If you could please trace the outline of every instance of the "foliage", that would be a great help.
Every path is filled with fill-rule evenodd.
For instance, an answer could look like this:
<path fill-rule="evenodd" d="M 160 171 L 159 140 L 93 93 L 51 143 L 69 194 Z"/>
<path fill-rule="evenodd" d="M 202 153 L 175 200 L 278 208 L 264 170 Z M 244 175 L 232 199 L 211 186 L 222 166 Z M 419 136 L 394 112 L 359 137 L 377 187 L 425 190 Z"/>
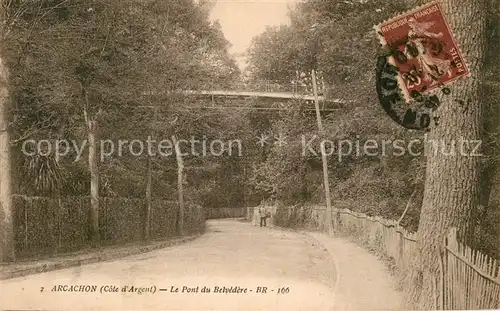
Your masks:
<path fill-rule="evenodd" d="M 414 5 L 411 1 L 354 0 L 304 1 L 290 11 L 290 25 L 268 28 L 253 40 L 248 53 L 251 79 L 292 81 L 298 72 L 307 73 L 314 69 L 322 72 L 328 89 L 326 95 L 330 100 L 322 114 L 325 134 L 319 135 L 312 104 L 295 101 L 264 103 L 253 100 L 189 98 L 175 92 L 190 89 L 226 88 L 240 78 L 236 63 L 228 54 L 229 45 L 217 22 L 210 22 L 207 4 L 197 5 L 191 0 L 162 1 L 158 0 L 36 0 L 32 1 L 7 1 L 6 31 L 3 49 L 11 74 L 10 88 L 13 101 L 15 160 L 17 168 L 17 192 L 38 194 L 88 195 L 90 179 L 86 158 L 74 163 L 74 150 L 64 158 L 40 157 L 26 158 L 21 152 L 22 143 L 29 139 L 73 140 L 80 144 L 86 139 L 87 127 L 86 118 L 95 119 L 99 125 L 100 140 L 169 139 L 173 136 L 209 141 L 238 139 L 244 142 L 243 156 L 185 156 L 186 186 L 189 198 L 206 207 L 251 205 L 271 196 L 289 205 L 324 201 L 321 158 L 312 154 L 303 157 L 303 139 L 317 135 L 335 143 L 346 140 L 363 145 L 369 140 L 384 141 L 423 139 L 425 133 L 402 130 L 380 109 L 375 89 L 374 72 L 380 45 L 371 27 Z M 413 232 L 417 229 L 424 182 L 424 156 L 393 156 L 394 148 L 389 147 L 386 153 L 374 156 L 352 153 L 339 160 L 335 153 L 328 160 L 332 198 L 337 206 L 391 219 L 399 219 L 415 189 L 416 194 L 402 223 Z M 484 89 L 488 119 L 484 127 L 485 143 L 484 174 L 491 173 L 483 188 L 483 201 L 477 215 L 477 235 L 484 239 L 484 250 L 494 248 L 499 207 L 491 198 L 499 195 L 492 190 L 493 168 L 498 167 L 498 109 L 500 65 L 498 56 L 498 0 L 490 0 L 486 85 Z M 113 154 L 100 164 L 100 195 L 110 197 L 144 197 L 146 185 L 147 158 Z M 170 199 L 176 197 L 176 157 L 158 157 L 152 159 L 153 196 Z M 263 134 L 270 134 L 270 142 L 262 148 L 254 142 Z M 279 135 L 286 137 L 286 144 L 279 146 L 274 139 Z"/>
<path fill-rule="evenodd" d="M 176 131 L 196 130 L 201 132 L 205 129 L 192 121 L 193 112 L 176 108 L 179 98 L 170 96 L 152 97 L 143 96 L 145 92 L 162 93 L 169 90 L 194 89 L 215 84 L 226 85 L 235 79 L 239 73 L 234 60 L 226 53 L 229 46 L 218 24 L 209 21 L 209 11 L 203 6 L 194 4 L 191 0 L 168 1 L 110 0 L 101 1 L 85 0 L 38 0 L 34 1 L 7 1 L 6 31 L 4 51 L 11 74 L 11 92 L 13 100 L 16 162 L 23 163 L 24 156 L 19 149 L 27 139 L 74 140 L 80 145 L 86 140 L 86 119 L 98 120 L 100 139 L 145 139 L 156 132 L 149 124 L 153 118 L 152 109 L 143 107 L 168 103 L 162 114 L 178 115 L 179 123 L 171 125 L 173 118 L 168 118 L 156 123 L 168 137 Z M 101 164 L 101 193 L 106 195 L 143 196 L 145 185 L 145 159 L 129 156 L 114 157 Z M 73 152 L 58 162 L 59 175 L 64 176 L 57 189 L 69 195 L 81 195 L 88 192 L 89 175 L 85 158 L 73 164 Z M 18 192 L 37 187 L 30 179 L 21 179 L 23 172 L 18 171 Z M 175 166 L 175 161 L 155 161 L 158 170 L 164 165 Z M 167 184 L 157 189 L 159 193 L 171 193 Z M 37 175 L 33 165 L 27 165 L 32 170 L 28 175 Z M 159 171 L 153 178 L 161 181 L 162 175 Z"/>
<path fill-rule="evenodd" d="M 395 141 L 399 139 L 407 142 L 412 139 L 422 138 L 422 133 L 405 132 L 398 128 L 384 113 L 377 103 L 374 81 L 374 67 L 379 45 L 372 26 L 404 9 L 407 3 L 401 2 L 388 3 L 379 1 L 306 1 L 290 12 L 291 25 L 268 29 L 254 40 L 250 50 L 249 68 L 254 79 L 293 79 L 296 71 L 308 72 L 312 69 L 323 71 L 326 83 L 331 87 L 327 95 L 332 99 L 344 100 L 346 104 L 330 104 L 334 111 L 322 112 L 325 134 L 314 141 L 315 149 L 319 155 L 319 143 L 322 139 L 338 143 L 344 139 L 362 145 L 368 140 L 375 140 L 380 144 L 385 140 Z M 395 219 L 400 217 L 414 188 L 422 184 L 423 167 L 421 157 L 413 157 L 407 154 L 401 157 L 392 156 L 389 149 L 386 154 L 371 156 L 351 154 L 339 160 L 335 152 L 328 158 L 332 198 L 339 204 L 360 211 Z M 285 202 L 298 203 L 306 200 L 323 201 L 322 171 L 321 158 L 310 153 L 308 157 L 302 157 L 302 136 L 308 140 L 318 133 L 314 113 L 304 116 L 304 110 L 297 108 L 289 115 L 283 115 L 279 122 L 274 123 L 273 129 L 285 133 L 295 141 L 284 148 L 273 147 L 265 162 L 257 166 L 255 183 Z M 406 225 L 414 230 L 418 224 L 418 209 L 413 208 L 405 220 Z M 313 108 L 310 103 L 307 108 Z M 290 106 L 297 107 L 297 103 Z"/>

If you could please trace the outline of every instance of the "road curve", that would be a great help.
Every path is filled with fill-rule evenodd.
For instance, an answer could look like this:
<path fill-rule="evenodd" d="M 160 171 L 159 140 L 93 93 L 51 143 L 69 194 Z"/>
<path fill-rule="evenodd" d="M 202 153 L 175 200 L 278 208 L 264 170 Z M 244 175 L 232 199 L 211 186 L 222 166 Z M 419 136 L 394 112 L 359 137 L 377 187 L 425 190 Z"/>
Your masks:
<path fill-rule="evenodd" d="M 7 280 L 0 282 L 0 309 L 75 310 L 274 310 L 339 310 L 339 300 L 334 303 L 335 265 L 327 250 L 310 236 L 286 230 L 254 227 L 250 224 L 232 220 L 214 220 L 208 222 L 207 234 L 193 241 L 182 245 L 109 262 L 99 263 Z M 201 291 L 205 288 L 211 289 L 210 293 Z"/>

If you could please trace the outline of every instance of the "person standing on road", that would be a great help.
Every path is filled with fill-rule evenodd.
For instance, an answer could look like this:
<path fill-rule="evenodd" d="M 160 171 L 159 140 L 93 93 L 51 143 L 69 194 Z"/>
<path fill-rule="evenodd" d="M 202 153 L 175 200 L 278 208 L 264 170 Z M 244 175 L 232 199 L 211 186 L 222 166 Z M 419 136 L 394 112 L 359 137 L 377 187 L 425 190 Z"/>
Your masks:
<path fill-rule="evenodd" d="M 260 227 L 266 227 L 266 220 L 267 216 L 265 204 L 262 204 L 259 209 L 260 223 Z"/>

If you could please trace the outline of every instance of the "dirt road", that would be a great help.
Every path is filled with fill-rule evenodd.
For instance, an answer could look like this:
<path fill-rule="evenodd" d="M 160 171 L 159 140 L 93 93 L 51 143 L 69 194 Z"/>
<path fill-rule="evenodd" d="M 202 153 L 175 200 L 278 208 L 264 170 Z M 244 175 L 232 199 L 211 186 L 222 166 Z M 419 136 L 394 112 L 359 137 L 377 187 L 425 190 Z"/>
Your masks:
<path fill-rule="evenodd" d="M 254 227 L 249 224 L 231 220 L 209 221 L 207 233 L 198 239 L 186 244 L 110 262 L 100 263 L 7 280 L 0 283 L 1 292 L 0 309 L 17 309 L 100 310 L 102 305 L 118 310 L 290 310 L 328 310 L 331 305 L 335 274 L 333 262 L 327 251 L 316 244 L 312 238 L 288 231 Z M 102 286 L 108 286 L 102 289 L 119 292 L 100 293 Z M 211 289 L 210 293 L 201 293 L 203 287 Z M 157 292 L 138 293 L 150 289 Z M 230 293 L 239 289 L 241 293 Z M 126 285 L 126 292 L 121 292 Z"/>
<path fill-rule="evenodd" d="M 103 310 L 105 304 L 107 310 L 307 310 L 335 310 L 358 309 L 355 301 L 348 301 L 336 294 L 338 264 L 334 263 L 330 252 L 312 236 L 274 228 L 261 228 L 233 220 L 209 221 L 207 233 L 201 237 L 186 244 L 118 260 L 72 268 L 7 280 L 0 282 L 0 309 Z M 360 298 L 348 295 L 349 300 Z M 357 286 L 352 281 L 349 286 Z M 359 296 L 367 295 L 360 291 Z"/>

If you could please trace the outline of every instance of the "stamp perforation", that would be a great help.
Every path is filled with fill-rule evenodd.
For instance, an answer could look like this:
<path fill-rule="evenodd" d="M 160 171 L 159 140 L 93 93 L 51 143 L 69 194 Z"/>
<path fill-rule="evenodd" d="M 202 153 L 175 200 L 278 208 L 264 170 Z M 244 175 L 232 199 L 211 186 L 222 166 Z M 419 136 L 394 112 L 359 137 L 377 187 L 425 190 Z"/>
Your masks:
<path fill-rule="evenodd" d="M 398 16 L 401 16 L 411 14 L 414 12 L 421 10 L 433 4 L 439 4 L 439 2 L 437 1 L 432 1 L 413 8 L 406 11 L 401 12 L 397 13 L 392 17 L 383 21 L 378 24 L 373 26 L 373 28 L 375 31 L 380 40 L 381 47 L 386 47 L 387 43 L 383 37 L 379 35 L 380 29 L 381 31 L 380 26 L 385 24 L 389 22 L 391 20 Z"/>
<path fill-rule="evenodd" d="M 398 65 L 395 60 L 394 51 L 390 47 L 405 45 L 404 50 L 406 60 L 408 44 L 412 44 L 417 50 L 417 56 L 412 57 L 414 67 L 419 78 L 419 83 L 412 86 L 421 85 L 423 80 L 432 82 L 424 82 L 420 92 L 430 95 L 435 95 L 438 90 L 464 77 L 470 77 L 470 67 L 465 58 L 461 48 L 447 20 L 442 7 L 439 1 L 432 1 L 395 15 L 391 18 L 383 21 L 373 27 L 382 47 L 390 50 L 388 58 L 389 63 L 399 69 Z M 425 53 L 429 43 L 429 39 L 437 41 L 441 47 L 439 53 L 443 52 L 442 47 L 446 42 L 451 47 L 445 58 L 430 55 Z M 401 73 L 396 76 L 399 87 L 407 102 L 411 101 L 411 97 L 408 90 L 412 88 L 403 78 Z M 425 30 L 437 23 L 436 28 L 442 30 L 439 34 L 430 32 Z M 432 18 L 432 16 L 436 16 L 434 21 L 425 22 L 426 19 Z M 401 29 L 407 32 L 405 37 L 401 31 Z M 424 11 L 436 7 L 434 11 Z M 392 40 L 388 42 L 387 38 L 392 36 Z M 419 12 L 426 13 L 417 17 Z M 395 51 L 400 54 L 399 46 Z M 446 39 L 445 41 L 441 41 L 436 38 Z M 431 24 L 423 27 L 419 28 L 424 24 Z M 406 79 L 408 79 L 408 74 L 404 73 Z M 442 68 L 446 68 L 446 73 L 444 73 Z M 423 49 L 422 55 L 419 49 Z M 406 30 L 409 26 L 411 30 Z M 446 35 L 442 35 L 444 30 Z M 415 29 L 419 29 L 418 33 Z"/>

